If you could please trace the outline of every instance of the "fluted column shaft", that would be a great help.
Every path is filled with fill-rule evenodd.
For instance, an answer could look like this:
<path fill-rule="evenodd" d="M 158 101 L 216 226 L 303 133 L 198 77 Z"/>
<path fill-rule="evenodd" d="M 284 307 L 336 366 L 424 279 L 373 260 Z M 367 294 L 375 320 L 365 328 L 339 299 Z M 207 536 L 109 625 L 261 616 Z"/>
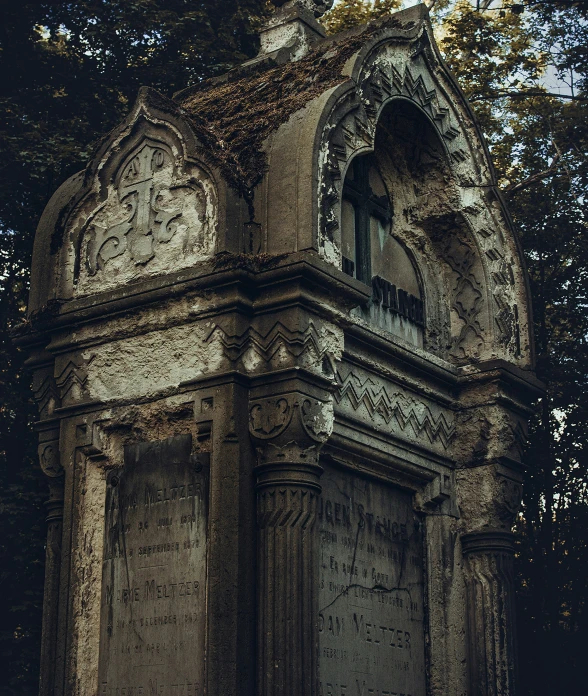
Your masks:
<path fill-rule="evenodd" d="M 261 467 L 258 476 L 258 546 L 259 610 L 258 617 L 259 693 L 274 696 L 296 696 L 315 693 L 317 634 L 316 622 L 317 610 L 317 595 L 314 578 L 315 558 L 315 539 L 314 528 L 316 516 L 320 469 L 309 466 L 306 472 L 300 472 L 293 461 Z"/>
<path fill-rule="evenodd" d="M 516 696 L 517 690 L 516 659 L 516 630 L 514 568 L 514 535 L 508 531 L 498 530 L 486 530 L 462 535 L 462 548 L 465 564 L 468 630 L 469 696 Z"/>
<path fill-rule="evenodd" d="M 258 696 L 315 696 L 317 686 L 317 583 L 315 522 L 322 470 L 318 463 L 319 449 L 332 430 L 332 405 L 297 394 L 288 394 L 281 397 L 254 402 L 250 408 L 250 431 L 257 449 L 259 463 L 256 469 L 258 540 L 258 623 L 257 627 L 258 661 Z"/>

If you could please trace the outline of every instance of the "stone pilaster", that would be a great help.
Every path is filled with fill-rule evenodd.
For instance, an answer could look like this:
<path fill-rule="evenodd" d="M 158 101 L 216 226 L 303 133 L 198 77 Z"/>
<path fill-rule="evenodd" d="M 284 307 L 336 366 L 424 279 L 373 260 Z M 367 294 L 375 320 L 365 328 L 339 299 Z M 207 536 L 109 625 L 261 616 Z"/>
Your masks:
<path fill-rule="evenodd" d="M 59 459 L 58 440 L 42 442 L 39 447 L 39 456 L 42 469 L 49 479 L 50 496 L 45 504 L 47 511 L 47 535 L 42 630 L 40 677 L 40 696 L 53 696 L 55 677 L 55 658 L 58 639 L 58 617 L 63 525 L 64 487 L 64 475 Z"/>
<path fill-rule="evenodd" d="M 257 693 L 261 696 L 296 696 L 316 694 L 317 656 L 317 633 L 316 542 L 314 530 L 322 469 L 318 462 L 320 448 L 332 432 L 333 413 L 331 403 L 317 400 L 300 393 L 291 393 L 250 403 L 250 431 L 258 453 L 258 465 L 256 469 L 258 540 L 258 678 Z"/>
<path fill-rule="evenodd" d="M 517 696 L 517 655 L 514 568 L 514 537 L 512 530 L 520 508 L 524 467 L 523 456 L 526 439 L 526 424 L 532 400 L 541 394 L 541 385 L 530 375 L 500 361 L 491 361 L 463 375 L 454 455 L 458 465 L 456 472 L 456 491 L 460 515 L 461 541 L 466 599 L 467 659 L 469 679 L 468 696 Z"/>
<path fill-rule="evenodd" d="M 513 557 L 514 553 L 514 535 L 508 531 L 498 529 L 479 531 L 462 535 L 461 539 L 464 564 L 467 604 L 468 651 L 470 696 L 515 696 L 517 691 L 516 666 L 516 625 Z"/>

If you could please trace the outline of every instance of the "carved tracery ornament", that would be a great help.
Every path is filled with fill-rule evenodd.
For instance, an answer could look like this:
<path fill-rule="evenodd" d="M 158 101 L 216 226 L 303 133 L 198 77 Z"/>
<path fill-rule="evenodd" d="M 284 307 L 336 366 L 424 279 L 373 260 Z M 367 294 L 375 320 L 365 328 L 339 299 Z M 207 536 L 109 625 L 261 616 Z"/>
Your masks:
<path fill-rule="evenodd" d="M 146 136 L 119 164 L 111 177 L 111 183 L 102 187 L 101 202 L 85 215 L 84 210 L 89 203 L 83 204 L 78 215 L 78 223 L 83 222 L 79 236 L 78 257 L 74 274 L 78 292 L 98 284 L 110 286 L 131 280 L 138 276 L 189 266 L 214 254 L 216 238 L 217 208 L 215 188 L 210 176 L 200 167 L 178 158 L 175 146 Z"/>
<path fill-rule="evenodd" d="M 458 283 L 452 298 L 452 313 L 457 320 L 451 348 L 451 355 L 459 360 L 470 354 L 480 357 L 491 348 L 491 334 L 503 350 L 518 358 L 522 353 L 515 285 L 518 280 L 514 250 L 508 244 L 501 230 L 507 223 L 505 217 L 496 201 L 482 198 L 483 190 L 490 189 L 491 174 L 484 163 L 486 157 L 477 144 L 472 145 L 457 113 L 446 98 L 447 84 L 437 84 L 439 71 L 433 51 L 426 46 L 426 36 L 421 49 L 404 69 L 397 69 L 386 54 L 387 47 L 379 47 L 364 61 L 362 73 L 357 79 L 357 87 L 342 94 L 332 108 L 321 149 L 319 200 L 319 244 L 321 256 L 338 267 L 342 265 L 344 252 L 340 244 L 340 211 L 345 170 L 349 161 L 359 154 L 373 152 L 375 145 L 377 125 L 384 108 L 397 98 L 413 104 L 428 117 L 446 151 L 453 175 L 462 192 L 467 192 L 461 208 L 455 211 L 463 216 L 464 224 L 473 231 L 469 256 L 476 255 L 480 260 L 476 278 L 471 271 Z M 488 332 L 481 314 L 494 316 L 494 325 Z M 476 204 L 469 200 L 473 196 Z"/>
<path fill-rule="evenodd" d="M 89 273 L 93 275 L 110 260 L 128 251 L 135 264 L 145 264 L 154 257 L 156 244 L 169 242 L 176 233 L 184 233 L 186 247 L 197 232 L 198 222 L 203 223 L 206 203 L 203 189 L 194 182 L 182 186 L 178 180 L 176 170 L 171 153 L 161 145 L 147 142 L 138 151 L 132 154 L 122 166 L 117 185 L 118 206 L 112 211 L 100 210 L 93 218 L 90 227 L 90 239 L 87 249 L 87 261 Z M 190 219 L 189 205 L 199 213 L 198 218 Z"/>

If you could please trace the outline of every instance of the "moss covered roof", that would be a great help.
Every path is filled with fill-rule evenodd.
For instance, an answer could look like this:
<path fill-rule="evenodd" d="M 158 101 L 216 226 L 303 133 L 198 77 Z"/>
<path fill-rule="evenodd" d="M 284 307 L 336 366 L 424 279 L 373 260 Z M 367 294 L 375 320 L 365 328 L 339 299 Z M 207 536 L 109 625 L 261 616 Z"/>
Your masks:
<path fill-rule="evenodd" d="M 203 145 L 204 154 L 213 165 L 218 167 L 229 184 L 250 200 L 254 188 L 260 181 L 266 169 L 266 156 L 261 147 L 269 135 L 312 100 L 331 88 L 348 80 L 342 73 L 343 65 L 375 35 L 385 29 L 392 28 L 410 30 L 415 26 L 414 20 L 404 24 L 394 15 L 382 21 L 374 22 L 352 31 L 322 40 L 301 60 L 280 65 L 264 63 L 247 73 L 237 70 L 230 73 L 222 80 L 210 80 L 176 95 L 176 100 L 185 116 L 189 118 L 196 133 Z"/>

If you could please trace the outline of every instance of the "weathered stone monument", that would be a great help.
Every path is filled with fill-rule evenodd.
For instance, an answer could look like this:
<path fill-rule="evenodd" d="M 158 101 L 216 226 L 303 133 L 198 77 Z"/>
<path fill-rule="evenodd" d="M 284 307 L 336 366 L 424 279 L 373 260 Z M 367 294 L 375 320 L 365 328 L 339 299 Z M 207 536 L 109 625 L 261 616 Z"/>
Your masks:
<path fill-rule="evenodd" d="M 473 114 L 434 44 L 426 9 L 421 5 L 343 35 L 327 38 L 318 20 L 330 2 L 282 1 L 262 33 L 260 55 L 225 76 L 167 98 L 145 87 L 125 121 L 107 137 L 85 171 L 68 180 L 48 204 L 36 237 L 29 318 L 18 339 L 29 352 L 39 410 L 39 457 L 50 484 L 41 689 L 42 696 L 515 696 L 516 672 L 513 604 L 513 524 L 521 496 L 521 455 L 530 405 L 541 389 L 533 376 L 528 287 L 522 257 Z"/>

